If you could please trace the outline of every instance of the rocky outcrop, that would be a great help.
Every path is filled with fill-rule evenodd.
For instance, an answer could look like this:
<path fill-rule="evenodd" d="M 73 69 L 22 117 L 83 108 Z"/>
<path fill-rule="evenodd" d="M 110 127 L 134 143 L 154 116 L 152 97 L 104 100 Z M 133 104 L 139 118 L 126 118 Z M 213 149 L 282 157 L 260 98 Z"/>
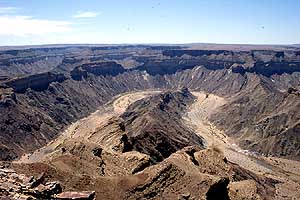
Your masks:
<path fill-rule="evenodd" d="M 71 77 L 75 80 L 80 80 L 87 77 L 87 73 L 89 73 L 93 74 L 97 76 L 103 75 L 104 76 L 108 75 L 115 76 L 119 74 L 124 72 L 125 70 L 122 66 L 114 62 L 95 62 L 91 63 L 86 63 L 81 65 L 77 67 L 71 71 Z"/>
<path fill-rule="evenodd" d="M 162 94 L 138 101 L 132 104 L 121 117 L 123 120 L 125 131 L 124 133 L 126 137 L 124 141 L 128 147 L 124 149 L 124 152 L 134 150 L 149 155 L 153 162 L 159 162 L 166 158 L 178 150 L 190 145 L 194 145 L 203 146 L 203 140 L 185 126 L 181 119 L 181 115 L 186 108 L 187 105 L 191 103 L 194 99 L 193 95 L 186 89 L 174 93 L 168 92 Z M 169 122 L 166 124 L 163 122 Z"/>
<path fill-rule="evenodd" d="M 15 92 L 25 92 L 28 88 L 38 91 L 46 90 L 51 83 L 56 82 L 61 82 L 65 80 L 67 78 L 62 74 L 56 74 L 48 72 L 46 73 L 38 74 L 26 76 L 25 77 L 15 78 L 12 79 L 4 82 L 4 84 L 5 84 L 14 89 Z"/>
<path fill-rule="evenodd" d="M 300 72 L 300 62 L 276 62 L 270 61 L 272 62 L 256 62 L 250 66 L 237 65 L 232 68 L 232 72 L 237 73 L 245 74 L 246 72 L 253 73 L 262 74 L 262 75 L 270 77 L 270 76 L 275 74 L 280 75 L 285 73 L 290 74 L 294 73 L 295 72 Z"/>
<path fill-rule="evenodd" d="M 297 89 L 293 87 L 289 87 L 291 88 L 288 88 L 287 92 L 288 94 L 292 94 L 295 95 L 300 96 L 300 91 Z"/>
<path fill-rule="evenodd" d="M 257 175 L 232 163 L 226 161 L 226 158 L 221 153 L 211 149 L 202 150 L 196 146 L 188 146 L 172 154 L 161 162 L 147 167 L 137 173 L 131 174 L 122 173 L 112 174 L 107 173 L 99 175 L 96 171 L 92 171 L 90 164 L 96 161 L 92 159 L 87 162 L 88 154 L 92 155 L 91 151 L 87 151 L 82 144 L 77 153 L 81 153 L 80 157 L 76 158 L 66 150 L 63 156 L 57 155 L 48 160 L 48 163 L 16 164 L 13 167 L 17 170 L 19 174 L 40 174 L 40 171 L 47 171 L 46 176 L 52 183 L 54 179 L 60 182 L 65 191 L 54 197 L 63 197 L 85 195 L 93 195 L 93 192 L 78 192 L 84 190 L 93 190 L 97 199 L 142 199 L 146 198 L 157 199 L 216 199 L 229 199 L 263 199 L 270 200 L 275 198 L 275 189 L 277 182 L 262 175 Z M 137 161 L 128 152 L 114 155 L 104 149 L 101 154 L 105 164 L 106 172 L 115 168 L 125 168 L 131 165 L 132 162 L 143 162 L 143 160 Z M 90 144 L 85 143 L 86 147 Z"/>
<path fill-rule="evenodd" d="M 0 107 L 7 107 L 13 104 L 14 103 L 16 103 L 17 99 L 16 101 L 16 96 L 12 88 L 8 88 L 2 87 L 2 89 L 0 85 Z"/>
<path fill-rule="evenodd" d="M 36 178 L 32 176 L 29 177 L 23 174 L 19 174 L 14 170 L 6 168 L 2 168 L 0 171 L 0 197 L 4 197 L 8 199 L 33 199 L 31 200 L 38 199 L 52 199 L 56 200 L 69 199 L 78 199 L 93 200 L 95 197 L 95 192 L 92 191 L 88 192 L 62 192 L 62 185 L 58 182 L 46 182 L 44 179 L 45 173 L 41 174 L 40 176 Z"/>
<path fill-rule="evenodd" d="M 242 178 L 243 181 L 250 180 L 246 176 L 249 172 L 241 168 L 237 168 L 231 164 L 224 162 L 224 157 L 211 149 L 207 150 L 200 150 L 195 147 L 190 146 L 178 151 L 170 156 L 169 158 L 158 164 L 150 167 L 138 174 L 141 177 L 147 176 L 143 181 L 136 185 L 130 187 L 126 194 L 125 199 L 137 199 L 141 198 L 162 199 L 222 199 L 226 200 L 231 199 L 240 199 L 239 195 L 234 194 L 235 191 L 228 187 L 229 184 L 239 185 L 241 190 L 248 188 L 251 185 L 247 183 L 243 185 L 238 182 L 242 181 L 235 179 L 239 173 L 244 174 L 246 178 Z M 249 193 L 243 196 L 246 199 L 261 199 L 273 199 L 275 194 L 275 184 L 264 180 L 264 177 L 259 176 L 250 173 L 255 181 L 253 193 Z M 191 151 L 192 148 L 194 150 L 195 158 L 201 166 L 195 164 L 191 161 L 190 156 L 186 151 Z M 217 170 L 209 174 L 211 168 Z M 261 188 L 265 188 L 265 190 L 260 191 Z"/>

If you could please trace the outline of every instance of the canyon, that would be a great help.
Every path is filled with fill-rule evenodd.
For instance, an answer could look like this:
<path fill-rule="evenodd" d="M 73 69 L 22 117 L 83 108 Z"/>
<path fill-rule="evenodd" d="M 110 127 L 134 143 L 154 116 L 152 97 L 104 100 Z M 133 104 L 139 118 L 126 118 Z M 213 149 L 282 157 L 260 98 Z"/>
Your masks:
<path fill-rule="evenodd" d="M 45 174 L 44 186 L 50 181 L 59 181 L 65 191 L 95 191 L 95 199 L 295 199 L 299 198 L 300 180 L 300 137 L 299 133 L 300 119 L 300 49 L 295 46 L 237 46 L 193 44 L 189 45 L 113 45 L 109 46 L 91 45 L 74 45 L 58 47 L 35 47 L 0 51 L 0 151 L 1 169 L 12 169 L 19 175 L 38 177 L 41 173 Z M 17 195 L 26 195 L 30 198 L 40 198 L 34 194 L 24 194 L 21 189 L 9 191 L 0 180 L 0 195 L 13 197 Z M 7 180 L 9 173 L 4 172 L 6 178 L 1 180 Z"/>

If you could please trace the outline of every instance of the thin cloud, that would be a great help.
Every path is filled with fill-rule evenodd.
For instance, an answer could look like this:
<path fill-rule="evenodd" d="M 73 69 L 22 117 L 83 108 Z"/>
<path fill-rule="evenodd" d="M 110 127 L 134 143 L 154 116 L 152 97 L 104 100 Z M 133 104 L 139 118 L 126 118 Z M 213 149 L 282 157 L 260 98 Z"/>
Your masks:
<path fill-rule="evenodd" d="M 100 14 L 99 12 L 95 12 L 89 11 L 87 12 L 79 12 L 75 15 L 72 17 L 76 19 L 89 18 L 94 18 Z"/>
<path fill-rule="evenodd" d="M 39 35 L 43 35 L 51 33 L 59 33 L 66 32 L 72 30 L 72 23 L 71 23 L 67 21 L 51 20 L 45 19 L 39 19 L 29 16 L 22 16 L 14 15 L 16 16 L 7 15 L 3 15 L 5 16 L 0 16 L 0 27 L 6 27 L 0 29 L 0 35 L 13 36 L 18 36 Z"/>
<path fill-rule="evenodd" d="M 20 8 L 14 7 L 0 7 L 0 14 L 9 14 L 16 13 L 19 9 Z"/>

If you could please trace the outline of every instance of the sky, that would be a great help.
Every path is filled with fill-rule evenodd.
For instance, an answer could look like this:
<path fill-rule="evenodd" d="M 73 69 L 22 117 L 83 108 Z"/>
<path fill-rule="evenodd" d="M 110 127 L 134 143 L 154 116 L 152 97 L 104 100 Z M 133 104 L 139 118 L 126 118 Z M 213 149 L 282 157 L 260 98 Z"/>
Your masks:
<path fill-rule="evenodd" d="M 217 43 L 240 44 L 300 44 L 300 0 L 0 0 L 0 46 L 9 45 L 65 44 L 125 44 L 132 43 L 136 44 L 143 43 Z"/>

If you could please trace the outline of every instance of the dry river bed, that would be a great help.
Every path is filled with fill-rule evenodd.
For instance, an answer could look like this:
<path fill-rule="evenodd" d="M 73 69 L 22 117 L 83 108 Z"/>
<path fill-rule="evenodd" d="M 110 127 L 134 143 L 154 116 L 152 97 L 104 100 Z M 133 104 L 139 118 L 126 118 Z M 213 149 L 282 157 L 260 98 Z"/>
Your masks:
<path fill-rule="evenodd" d="M 190 107 L 184 118 L 186 122 L 194 131 L 205 139 L 207 148 L 217 148 L 223 152 L 225 157 L 231 162 L 236 164 L 257 174 L 260 174 L 281 181 L 281 184 L 277 184 L 276 199 L 300 199 L 300 162 L 284 159 L 273 157 L 268 157 L 260 156 L 247 150 L 244 150 L 238 147 L 233 139 L 226 136 L 223 131 L 217 129 L 213 124 L 208 121 L 209 116 L 214 112 L 216 112 L 218 108 L 226 103 L 226 99 L 212 94 L 208 94 L 204 92 L 193 92 L 193 94 L 197 99 Z"/>

